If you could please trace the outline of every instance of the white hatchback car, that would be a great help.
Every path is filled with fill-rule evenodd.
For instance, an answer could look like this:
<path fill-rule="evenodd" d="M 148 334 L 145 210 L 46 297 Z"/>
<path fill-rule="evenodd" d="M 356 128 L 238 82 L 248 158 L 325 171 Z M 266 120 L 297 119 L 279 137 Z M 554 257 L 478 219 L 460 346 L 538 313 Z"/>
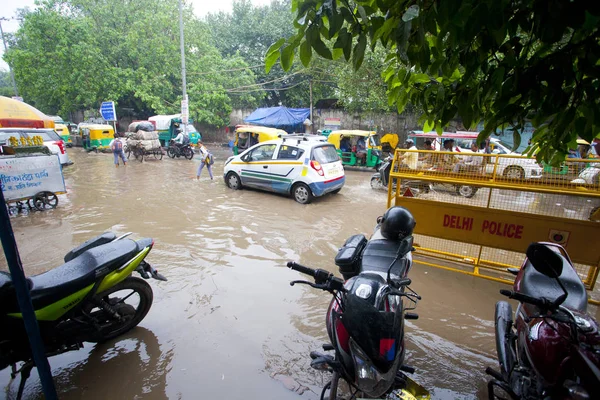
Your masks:
<path fill-rule="evenodd" d="M 65 148 L 65 144 L 62 138 L 52 129 L 20 128 L 0 128 L 0 144 L 7 144 L 10 137 L 14 137 L 19 141 L 21 137 L 26 138 L 32 138 L 35 136 L 41 136 L 45 146 L 49 149 L 52 154 L 56 154 L 59 158 L 61 165 L 65 166 L 73 164 L 68 155 Z"/>
<path fill-rule="evenodd" d="M 245 186 L 290 195 L 299 203 L 306 204 L 312 201 L 314 197 L 322 196 L 328 193 L 336 193 L 341 190 L 345 182 L 345 176 L 344 169 L 334 146 L 326 141 L 326 137 L 309 135 L 290 135 L 285 138 L 258 143 L 237 156 L 230 157 L 226 160 L 224 170 L 224 179 L 227 186 L 233 189 L 240 189 Z"/>

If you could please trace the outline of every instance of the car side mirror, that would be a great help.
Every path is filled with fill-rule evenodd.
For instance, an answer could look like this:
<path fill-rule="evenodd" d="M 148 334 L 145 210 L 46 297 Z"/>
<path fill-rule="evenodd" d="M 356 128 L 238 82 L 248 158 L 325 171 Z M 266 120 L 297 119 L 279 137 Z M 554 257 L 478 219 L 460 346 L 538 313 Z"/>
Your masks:
<path fill-rule="evenodd" d="M 551 278 L 557 278 L 562 274 L 563 260 L 561 256 L 552 250 L 546 245 L 539 243 L 533 243 L 527 248 L 526 255 L 533 267 L 540 273 Z"/>

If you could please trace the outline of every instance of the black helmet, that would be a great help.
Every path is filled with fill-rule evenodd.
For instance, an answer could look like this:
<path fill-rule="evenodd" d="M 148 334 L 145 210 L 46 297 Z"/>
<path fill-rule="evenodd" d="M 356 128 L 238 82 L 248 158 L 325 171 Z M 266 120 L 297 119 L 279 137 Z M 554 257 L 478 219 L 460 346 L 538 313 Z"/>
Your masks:
<path fill-rule="evenodd" d="M 399 206 L 395 206 L 388 209 L 383 216 L 379 218 L 381 234 L 388 240 L 400 240 L 410 235 L 412 235 L 416 222 L 413 216 L 406 208 Z"/>

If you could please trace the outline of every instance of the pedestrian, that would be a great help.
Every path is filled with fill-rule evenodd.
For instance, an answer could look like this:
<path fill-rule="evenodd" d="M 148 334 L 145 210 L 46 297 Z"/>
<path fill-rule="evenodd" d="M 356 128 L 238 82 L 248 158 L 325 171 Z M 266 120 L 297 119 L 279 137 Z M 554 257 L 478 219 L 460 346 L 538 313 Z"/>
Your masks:
<path fill-rule="evenodd" d="M 123 143 L 116 133 L 114 139 L 110 142 L 109 147 L 112 150 L 114 158 L 115 167 L 119 167 L 119 158 L 120 156 L 122 160 L 125 167 L 126 165 L 127 160 L 126 158 L 123 147 Z"/>
<path fill-rule="evenodd" d="M 203 144 L 203 143 L 200 139 L 198 142 L 198 147 L 200 155 L 201 161 L 197 171 L 197 180 L 199 180 L 203 167 L 206 165 L 209 175 L 211 180 L 213 180 L 212 165 L 214 163 L 212 155 Z"/>

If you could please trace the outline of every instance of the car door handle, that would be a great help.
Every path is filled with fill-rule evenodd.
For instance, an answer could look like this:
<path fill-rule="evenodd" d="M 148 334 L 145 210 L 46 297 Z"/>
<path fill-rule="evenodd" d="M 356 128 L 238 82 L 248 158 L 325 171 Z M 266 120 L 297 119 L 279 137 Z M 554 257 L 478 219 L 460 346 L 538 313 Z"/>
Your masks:
<path fill-rule="evenodd" d="M 266 165 L 264 165 L 263 168 L 266 169 L 269 167 Z"/>

